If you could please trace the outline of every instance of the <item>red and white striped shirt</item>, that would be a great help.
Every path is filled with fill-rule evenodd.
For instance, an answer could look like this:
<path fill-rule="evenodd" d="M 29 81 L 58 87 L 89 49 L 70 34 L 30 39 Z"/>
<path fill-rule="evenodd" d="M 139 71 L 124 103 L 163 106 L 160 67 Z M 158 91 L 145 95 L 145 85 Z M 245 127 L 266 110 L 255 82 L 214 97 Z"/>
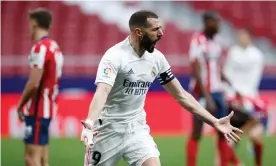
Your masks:
<path fill-rule="evenodd" d="M 189 57 L 191 62 L 198 61 L 199 61 L 201 68 L 201 77 L 203 84 L 206 88 L 208 92 L 212 93 L 217 92 L 222 92 L 221 68 L 220 63 L 220 58 L 222 54 L 222 47 L 215 38 L 213 39 L 207 39 L 207 37 L 202 33 L 197 33 L 193 35 L 190 45 L 189 52 Z M 196 79 L 192 77 L 190 84 L 190 88 L 196 95 L 200 95 L 200 92 L 199 85 L 196 81 Z"/>
<path fill-rule="evenodd" d="M 43 73 L 37 93 L 28 101 L 26 110 L 25 114 L 28 116 L 32 116 L 44 118 L 48 119 L 54 117 L 57 109 L 56 100 L 58 94 L 59 82 L 59 78 L 61 77 L 63 64 L 64 58 L 63 60 L 63 55 L 60 50 L 56 42 L 52 40 L 47 37 L 45 37 L 33 45 L 29 58 L 30 68 L 36 68 L 43 69 Z"/>

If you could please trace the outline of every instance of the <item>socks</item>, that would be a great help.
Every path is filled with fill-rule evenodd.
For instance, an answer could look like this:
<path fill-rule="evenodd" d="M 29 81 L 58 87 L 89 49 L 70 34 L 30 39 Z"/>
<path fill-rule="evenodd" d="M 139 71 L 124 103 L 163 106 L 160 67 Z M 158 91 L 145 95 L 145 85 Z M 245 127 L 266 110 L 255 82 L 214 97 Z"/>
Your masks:
<path fill-rule="evenodd" d="M 262 164 L 262 160 L 263 148 L 263 144 L 260 142 L 255 141 L 254 144 L 255 159 L 255 162 L 256 166 L 261 166 Z"/>
<path fill-rule="evenodd" d="M 230 154 L 229 158 L 230 162 L 235 166 L 237 166 L 241 163 L 240 162 L 237 157 L 233 148 L 234 147 L 232 147 L 229 145 L 228 144 L 229 148 L 229 156 Z"/>
<path fill-rule="evenodd" d="M 185 165 L 190 166 L 196 166 L 196 163 L 198 151 L 198 140 L 192 139 L 194 138 L 189 138 L 188 142 L 187 143 L 186 152 L 187 160 L 187 164 Z"/>
<path fill-rule="evenodd" d="M 218 139 L 218 149 L 220 162 L 220 166 L 229 166 L 230 162 L 236 166 L 238 166 L 240 163 L 236 155 L 235 154 L 234 149 L 228 144 L 226 139 L 223 137 L 222 137 Z M 192 139 L 194 138 L 189 138 L 187 143 L 186 150 L 186 160 L 187 158 L 186 165 L 189 166 L 196 166 L 197 161 L 198 147 L 198 140 Z M 260 166 L 259 164 L 258 166 Z"/>
<path fill-rule="evenodd" d="M 229 154 L 230 154 L 229 152 L 229 148 L 230 150 L 228 143 L 227 145 L 227 141 L 224 137 L 220 137 L 218 141 L 218 150 L 220 158 L 220 166 L 228 166 L 230 161 Z"/>

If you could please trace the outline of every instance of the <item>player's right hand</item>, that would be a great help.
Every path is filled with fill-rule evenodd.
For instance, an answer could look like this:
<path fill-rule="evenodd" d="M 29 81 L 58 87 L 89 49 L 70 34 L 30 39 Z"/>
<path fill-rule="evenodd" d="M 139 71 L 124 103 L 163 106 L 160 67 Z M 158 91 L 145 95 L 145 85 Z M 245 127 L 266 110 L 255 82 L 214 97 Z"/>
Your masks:
<path fill-rule="evenodd" d="M 231 141 L 238 142 L 241 140 L 241 139 L 239 135 L 237 134 L 241 134 L 244 132 L 238 128 L 235 127 L 231 125 L 230 120 L 234 114 L 233 110 L 229 115 L 219 119 L 214 123 L 214 127 L 219 131 L 224 134 L 225 137 L 228 142 L 233 142 Z"/>
<path fill-rule="evenodd" d="M 83 126 L 82 132 L 81 135 L 81 140 L 85 145 L 86 146 L 92 146 L 94 144 L 93 140 L 94 136 L 98 133 L 97 132 L 92 130 L 93 125 L 93 121 L 89 120 L 84 121 L 82 120 L 81 122 Z"/>

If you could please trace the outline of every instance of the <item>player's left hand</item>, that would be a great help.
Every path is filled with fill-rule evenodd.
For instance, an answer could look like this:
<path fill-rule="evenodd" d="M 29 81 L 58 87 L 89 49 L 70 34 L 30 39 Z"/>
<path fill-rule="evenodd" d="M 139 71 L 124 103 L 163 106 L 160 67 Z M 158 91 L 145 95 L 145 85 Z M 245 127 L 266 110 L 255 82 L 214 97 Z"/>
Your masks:
<path fill-rule="evenodd" d="M 235 127 L 230 124 L 230 120 L 231 118 L 234 114 L 233 110 L 228 116 L 221 118 L 214 124 L 214 127 L 219 131 L 224 134 L 224 135 L 227 140 L 227 141 L 232 142 L 232 141 L 237 142 L 241 140 L 237 133 L 241 134 L 244 132 L 238 128 Z"/>
<path fill-rule="evenodd" d="M 17 111 L 18 117 L 21 122 L 25 121 L 24 120 L 24 117 L 23 108 L 19 107 L 18 106 Z"/>

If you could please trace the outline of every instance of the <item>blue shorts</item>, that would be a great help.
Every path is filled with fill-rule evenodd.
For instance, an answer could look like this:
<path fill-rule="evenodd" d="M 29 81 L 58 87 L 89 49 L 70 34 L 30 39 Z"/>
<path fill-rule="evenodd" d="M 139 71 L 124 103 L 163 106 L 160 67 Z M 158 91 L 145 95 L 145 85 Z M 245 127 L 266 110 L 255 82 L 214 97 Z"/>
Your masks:
<path fill-rule="evenodd" d="M 223 94 L 221 92 L 217 92 L 215 93 L 211 93 L 211 96 L 216 105 L 217 109 L 215 117 L 217 118 L 221 118 L 228 115 L 228 113 L 227 109 L 225 105 L 225 100 L 224 102 Z M 205 98 L 202 97 L 198 97 L 200 98 L 195 98 L 201 103 L 200 101 L 203 101 L 201 100 Z M 195 118 L 197 119 L 196 116 Z"/>
<path fill-rule="evenodd" d="M 268 119 L 266 118 L 262 118 L 261 117 L 260 122 L 263 126 L 266 131 L 268 128 Z"/>
<path fill-rule="evenodd" d="M 32 116 L 25 116 L 25 129 L 24 140 L 25 144 L 30 144 L 43 145 L 47 145 L 49 141 L 49 128 L 51 120 L 52 119 L 39 118 Z"/>

